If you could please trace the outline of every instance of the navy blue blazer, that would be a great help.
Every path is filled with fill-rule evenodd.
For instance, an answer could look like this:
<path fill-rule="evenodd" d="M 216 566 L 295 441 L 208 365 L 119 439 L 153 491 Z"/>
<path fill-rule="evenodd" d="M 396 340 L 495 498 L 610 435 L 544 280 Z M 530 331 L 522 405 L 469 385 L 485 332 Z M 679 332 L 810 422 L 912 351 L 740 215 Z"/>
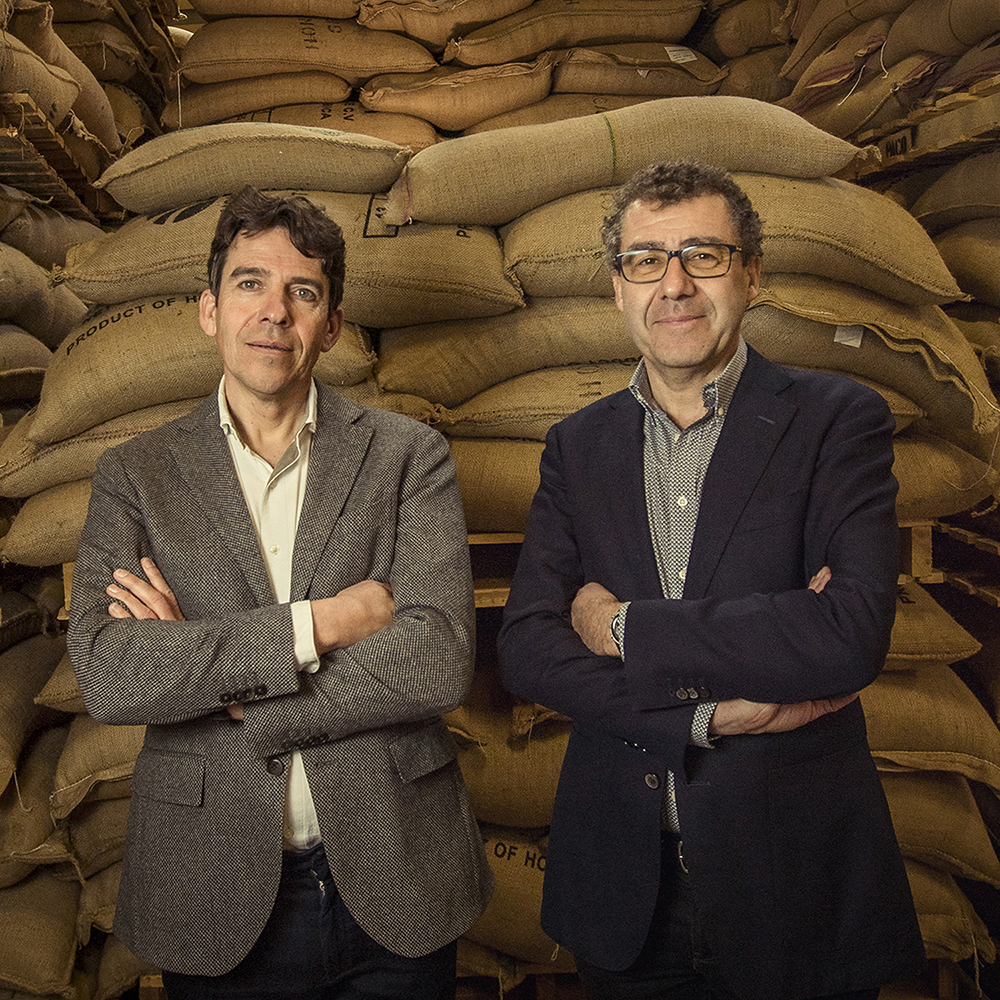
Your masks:
<path fill-rule="evenodd" d="M 628 390 L 598 401 L 552 428 L 499 640 L 505 681 L 513 693 L 569 715 L 575 722 L 562 770 L 552 821 L 542 909 L 543 928 L 555 940 L 593 964 L 616 970 L 632 965 L 645 941 L 659 886 L 660 810 L 666 770 L 675 771 L 684 851 L 698 905 L 732 988 L 747 998 L 792 1000 L 871 987 L 919 971 L 924 956 L 908 884 L 883 793 L 869 750 L 861 701 L 790 733 L 721 737 L 710 750 L 688 745 L 696 704 L 738 697 L 787 704 L 859 691 L 877 677 L 888 649 L 899 573 L 891 415 L 880 395 L 842 377 L 780 368 L 751 350 L 704 480 L 700 511 L 681 601 L 663 599 L 648 523 L 643 478 L 643 410 Z M 570 626 L 570 605 L 579 586 L 594 580 L 630 604 L 624 660 L 591 654 Z M 833 578 L 819 596 L 806 588 L 810 577 L 827 564 Z"/>

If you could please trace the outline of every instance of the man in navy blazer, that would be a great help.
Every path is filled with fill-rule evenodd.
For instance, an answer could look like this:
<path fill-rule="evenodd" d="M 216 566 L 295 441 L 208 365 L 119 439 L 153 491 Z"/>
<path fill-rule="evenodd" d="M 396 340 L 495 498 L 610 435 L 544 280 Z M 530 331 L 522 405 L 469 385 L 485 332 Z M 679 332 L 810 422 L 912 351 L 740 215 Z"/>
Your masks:
<path fill-rule="evenodd" d="M 727 174 L 683 162 L 648 167 L 619 190 L 603 231 L 616 299 L 642 358 L 630 388 L 597 402 L 552 427 L 500 638 L 504 678 L 513 692 L 574 719 L 552 818 L 542 913 L 543 929 L 574 954 L 589 999 L 790 1000 L 825 997 L 876 1000 L 880 985 L 920 970 L 924 955 L 908 884 L 868 740 L 858 692 L 879 674 L 888 648 L 895 607 L 898 559 L 891 416 L 881 396 L 844 378 L 777 367 L 746 346 L 740 334 L 741 318 L 760 287 L 762 227 L 747 197 Z"/>

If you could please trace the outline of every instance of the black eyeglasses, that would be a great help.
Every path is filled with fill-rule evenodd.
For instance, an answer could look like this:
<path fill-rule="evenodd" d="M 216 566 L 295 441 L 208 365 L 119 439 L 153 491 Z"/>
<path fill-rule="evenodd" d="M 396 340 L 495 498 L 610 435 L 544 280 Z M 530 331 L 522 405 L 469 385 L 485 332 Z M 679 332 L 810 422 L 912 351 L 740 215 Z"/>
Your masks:
<path fill-rule="evenodd" d="M 677 256 L 684 271 L 690 276 L 696 278 L 722 277 L 730 271 L 733 252 L 742 252 L 742 247 L 720 243 L 691 244 L 678 250 L 651 248 L 631 250 L 616 255 L 615 260 L 618 271 L 627 282 L 634 283 L 652 283 L 660 281 L 666 273 L 672 258 Z"/>

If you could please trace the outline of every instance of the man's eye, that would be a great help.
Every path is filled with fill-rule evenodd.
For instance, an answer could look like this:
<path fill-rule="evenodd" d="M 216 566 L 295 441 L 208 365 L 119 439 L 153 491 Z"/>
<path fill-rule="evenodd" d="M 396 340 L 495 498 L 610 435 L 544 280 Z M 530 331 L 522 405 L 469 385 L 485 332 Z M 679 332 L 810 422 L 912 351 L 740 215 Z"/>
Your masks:
<path fill-rule="evenodd" d="M 300 288 L 295 290 L 295 295 L 300 298 L 309 301 L 315 300 L 316 296 L 314 290 L 307 288 Z"/>

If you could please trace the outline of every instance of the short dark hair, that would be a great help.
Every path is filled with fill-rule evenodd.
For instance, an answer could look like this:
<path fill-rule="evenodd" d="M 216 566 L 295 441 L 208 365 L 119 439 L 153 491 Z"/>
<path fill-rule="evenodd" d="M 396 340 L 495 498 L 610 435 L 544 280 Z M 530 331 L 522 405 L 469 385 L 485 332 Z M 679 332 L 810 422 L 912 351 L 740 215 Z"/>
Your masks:
<path fill-rule="evenodd" d="M 730 218 L 743 251 L 743 263 L 747 264 L 751 258 L 762 255 L 762 230 L 760 220 L 747 195 L 726 171 L 695 161 L 674 161 L 653 164 L 639 171 L 616 191 L 611 212 L 603 221 L 601 233 L 605 249 L 605 261 L 612 271 L 617 270 L 615 257 L 621 250 L 621 237 L 625 213 L 629 206 L 636 202 L 651 204 L 661 208 L 702 196 L 719 195 L 725 200 Z"/>
<path fill-rule="evenodd" d="M 331 315 L 342 302 L 345 277 L 345 243 L 341 227 L 306 197 L 298 195 L 283 197 L 267 195 L 248 184 L 231 198 L 223 210 L 217 224 L 208 259 L 208 280 L 211 293 L 218 297 L 228 250 L 238 235 L 254 236 L 276 228 L 284 228 L 295 248 L 306 257 L 320 259 L 322 271 L 329 280 L 329 308 Z"/>

